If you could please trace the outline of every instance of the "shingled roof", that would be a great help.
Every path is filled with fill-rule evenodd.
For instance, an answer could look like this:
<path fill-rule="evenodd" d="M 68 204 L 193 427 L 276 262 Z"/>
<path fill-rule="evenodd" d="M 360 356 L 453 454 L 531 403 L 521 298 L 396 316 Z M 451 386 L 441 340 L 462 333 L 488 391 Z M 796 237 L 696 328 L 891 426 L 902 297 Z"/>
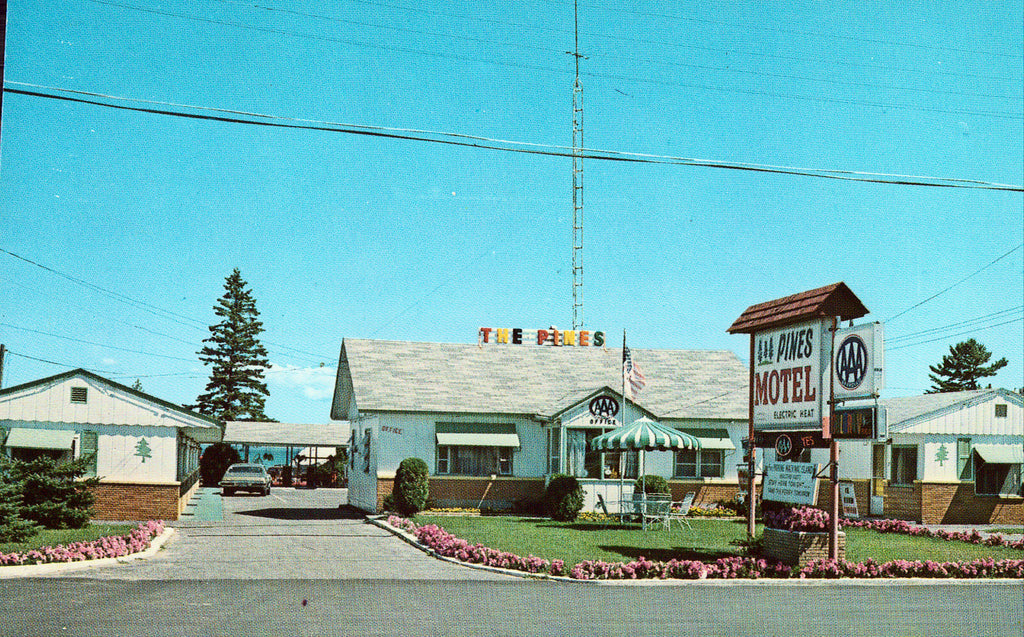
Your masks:
<path fill-rule="evenodd" d="M 454 344 L 344 339 L 331 418 L 345 419 L 352 399 L 360 413 L 384 411 L 462 413 L 498 413 L 548 417 L 559 412 L 583 393 L 605 387 L 621 387 L 621 348 Z M 634 358 L 645 374 L 647 385 L 640 397 L 640 404 L 659 418 L 746 419 L 748 369 L 731 351 L 651 350 L 630 348 Z"/>
<path fill-rule="evenodd" d="M 782 325 L 790 324 L 814 318 L 838 317 L 842 320 L 851 320 L 859 318 L 867 314 L 868 310 L 842 281 L 831 285 L 822 287 L 748 307 L 727 330 L 730 333 L 751 333 Z"/>

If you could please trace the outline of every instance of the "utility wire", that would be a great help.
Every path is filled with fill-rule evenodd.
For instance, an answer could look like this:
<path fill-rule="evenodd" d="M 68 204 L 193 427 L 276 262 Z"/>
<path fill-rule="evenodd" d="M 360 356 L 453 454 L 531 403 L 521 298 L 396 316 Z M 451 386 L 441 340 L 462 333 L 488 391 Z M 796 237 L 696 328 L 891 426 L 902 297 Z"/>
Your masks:
<path fill-rule="evenodd" d="M 915 346 L 947 339 L 983 331 L 1010 324 L 1024 321 L 1024 317 L 1019 317 L 1011 320 L 995 324 L 976 328 L 956 333 L 916 342 L 899 345 L 895 347 L 886 348 L 887 351 L 893 351 Z"/>
<path fill-rule="evenodd" d="M 8 349 L 5 353 L 15 356 L 35 361 L 58 366 L 65 367 L 72 369 L 84 369 L 91 372 L 106 375 L 117 374 L 119 373 L 107 370 L 99 370 L 82 367 L 78 365 L 73 365 L 36 357 L 13 351 Z"/>
<path fill-rule="evenodd" d="M 101 347 L 114 350 L 173 360 L 188 362 L 193 363 L 198 361 L 193 359 L 161 354 L 116 346 L 47 332 L 30 328 L 23 327 L 4 322 L 0 322 L 1 326 L 64 340 Z"/>
<path fill-rule="evenodd" d="M 673 62 L 663 58 L 652 59 L 626 55 L 604 54 L 591 52 L 588 57 L 621 60 L 633 63 L 655 64 L 706 71 L 741 74 L 762 77 L 805 81 L 829 84 L 889 90 L 1012 100 L 1021 101 L 1023 97 L 1017 94 L 1012 95 L 977 93 L 930 88 L 923 88 L 857 81 L 848 81 L 829 78 L 803 76 L 734 68 L 729 66 L 720 66 Z M 338 23 L 426 36 L 435 40 L 442 38 L 534 51 L 559 54 L 565 52 L 555 48 L 527 45 L 522 43 L 467 36 L 450 32 L 428 31 L 407 28 L 390 24 L 380 24 L 346 19 L 322 14 L 279 8 L 257 4 L 241 3 L 258 9 Z M 509 26 L 520 28 L 528 25 L 508 23 Z M 593 34 L 587 34 L 596 37 L 615 37 Z M 563 30 L 554 30 L 559 32 L 570 33 Z M 100 2 L 104 0 L 90 0 Z M 437 13 L 431 11 L 425 13 Z"/>
<path fill-rule="evenodd" d="M 893 337 L 887 336 L 885 344 L 912 339 L 948 330 L 1004 318 L 1008 315 L 1014 313 L 1020 313 L 1024 306 L 1017 306 L 971 319 L 964 320 L 938 327 Z"/>
<path fill-rule="evenodd" d="M 886 322 L 890 322 L 896 318 L 904 315 L 912 310 L 925 304 L 973 277 L 990 267 L 1011 254 L 1024 247 L 1024 243 L 1022 243 L 991 261 L 981 268 L 940 291 L 887 319 Z"/>
<path fill-rule="evenodd" d="M 65 94 L 57 94 L 5 87 L 4 92 L 34 97 L 94 105 L 109 108 L 189 119 L 293 129 L 350 134 L 381 138 L 424 142 L 516 153 L 569 158 L 573 156 L 573 150 L 560 146 L 504 140 L 440 131 L 421 131 L 300 119 L 196 106 L 186 107 L 224 114 L 214 115 L 108 103 L 95 98 L 156 104 L 162 103 L 86 92 L 54 87 L 38 87 Z M 596 149 L 583 149 L 581 157 L 587 159 L 645 164 L 679 165 L 809 177 L 880 184 L 1024 192 L 1023 186 L 957 178 L 944 178 L 829 169 L 817 169 L 734 162 Z M 35 87 L 29 84 L 8 81 L 8 84 Z"/>
<path fill-rule="evenodd" d="M 445 53 L 435 50 L 427 50 L 372 43 L 275 28 L 255 26 L 231 21 L 199 17 L 103 0 L 89 0 L 95 3 L 160 15 L 237 28 L 293 37 L 339 43 L 355 46 L 447 59 L 553 73 L 564 74 L 566 70 L 536 65 Z M 981 110 L 977 111 L 951 109 L 849 99 L 832 98 L 820 96 L 793 95 L 769 91 L 747 90 L 689 83 L 676 82 L 602 73 L 589 72 L 582 75 L 602 79 L 609 79 L 712 91 L 769 97 L 776 99 L 786 99 L 870 107 L 990 117 L 1008 119 L 1024 119 L 1015 112 Z"/>

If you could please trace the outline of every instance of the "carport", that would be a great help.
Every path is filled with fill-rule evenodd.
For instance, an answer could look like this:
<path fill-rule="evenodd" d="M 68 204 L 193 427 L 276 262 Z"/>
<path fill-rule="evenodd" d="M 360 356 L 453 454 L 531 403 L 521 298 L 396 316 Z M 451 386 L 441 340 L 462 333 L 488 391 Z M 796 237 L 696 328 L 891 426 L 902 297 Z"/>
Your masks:
<path fill-rule="evenodd" d="M 337 448 L 349 448 L 350 426 L 347 421 L 337 421 L 327 424 L 315 424 L 237 421 L 226 421 L 223 442 L 243 446 L 243 460 L 249 461 L 250 447 L 286 447 L 285 465 L 292 466 L 297 456 L 302 455 L 314 464 L 331 457 Z"/>

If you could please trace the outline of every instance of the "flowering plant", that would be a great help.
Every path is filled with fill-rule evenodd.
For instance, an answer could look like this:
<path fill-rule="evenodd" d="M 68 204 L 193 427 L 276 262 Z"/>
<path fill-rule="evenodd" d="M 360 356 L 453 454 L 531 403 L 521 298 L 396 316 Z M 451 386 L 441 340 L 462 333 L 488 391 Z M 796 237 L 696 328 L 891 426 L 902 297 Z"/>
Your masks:
<path fill-rule="evenodd" d="M 164 532 L 164 521 L 150 521 L 141 524 L 126 535 L 104 537 L 88 542 L 78 542 L 50 547 L 45 547 L 25 552 L 0 553 L 0 566 L 74 562 L 105 558 L 121 557 L 140 552 L 149 547 L 153 538 Z"/>

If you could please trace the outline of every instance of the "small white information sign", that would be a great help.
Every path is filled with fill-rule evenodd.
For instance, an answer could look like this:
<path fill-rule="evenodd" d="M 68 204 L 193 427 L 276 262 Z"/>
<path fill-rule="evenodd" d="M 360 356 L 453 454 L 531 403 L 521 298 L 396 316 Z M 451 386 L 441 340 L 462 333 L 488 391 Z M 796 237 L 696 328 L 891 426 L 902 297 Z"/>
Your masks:
<path fill-rule="evenodd" d="M 811 506 L 816 504 L 819 480 L 816 476 L 820 465 L 812 463 L 786 462 L 766 462 L 762 496 L 764 500 Z"/>
<path fill-rule="evenodd" d="M 839 484 L 841 504 L 842 503 L 843 516 L 849 518 L 859 518 L 855 492 L 853 483 L 845 482 Z"/>

